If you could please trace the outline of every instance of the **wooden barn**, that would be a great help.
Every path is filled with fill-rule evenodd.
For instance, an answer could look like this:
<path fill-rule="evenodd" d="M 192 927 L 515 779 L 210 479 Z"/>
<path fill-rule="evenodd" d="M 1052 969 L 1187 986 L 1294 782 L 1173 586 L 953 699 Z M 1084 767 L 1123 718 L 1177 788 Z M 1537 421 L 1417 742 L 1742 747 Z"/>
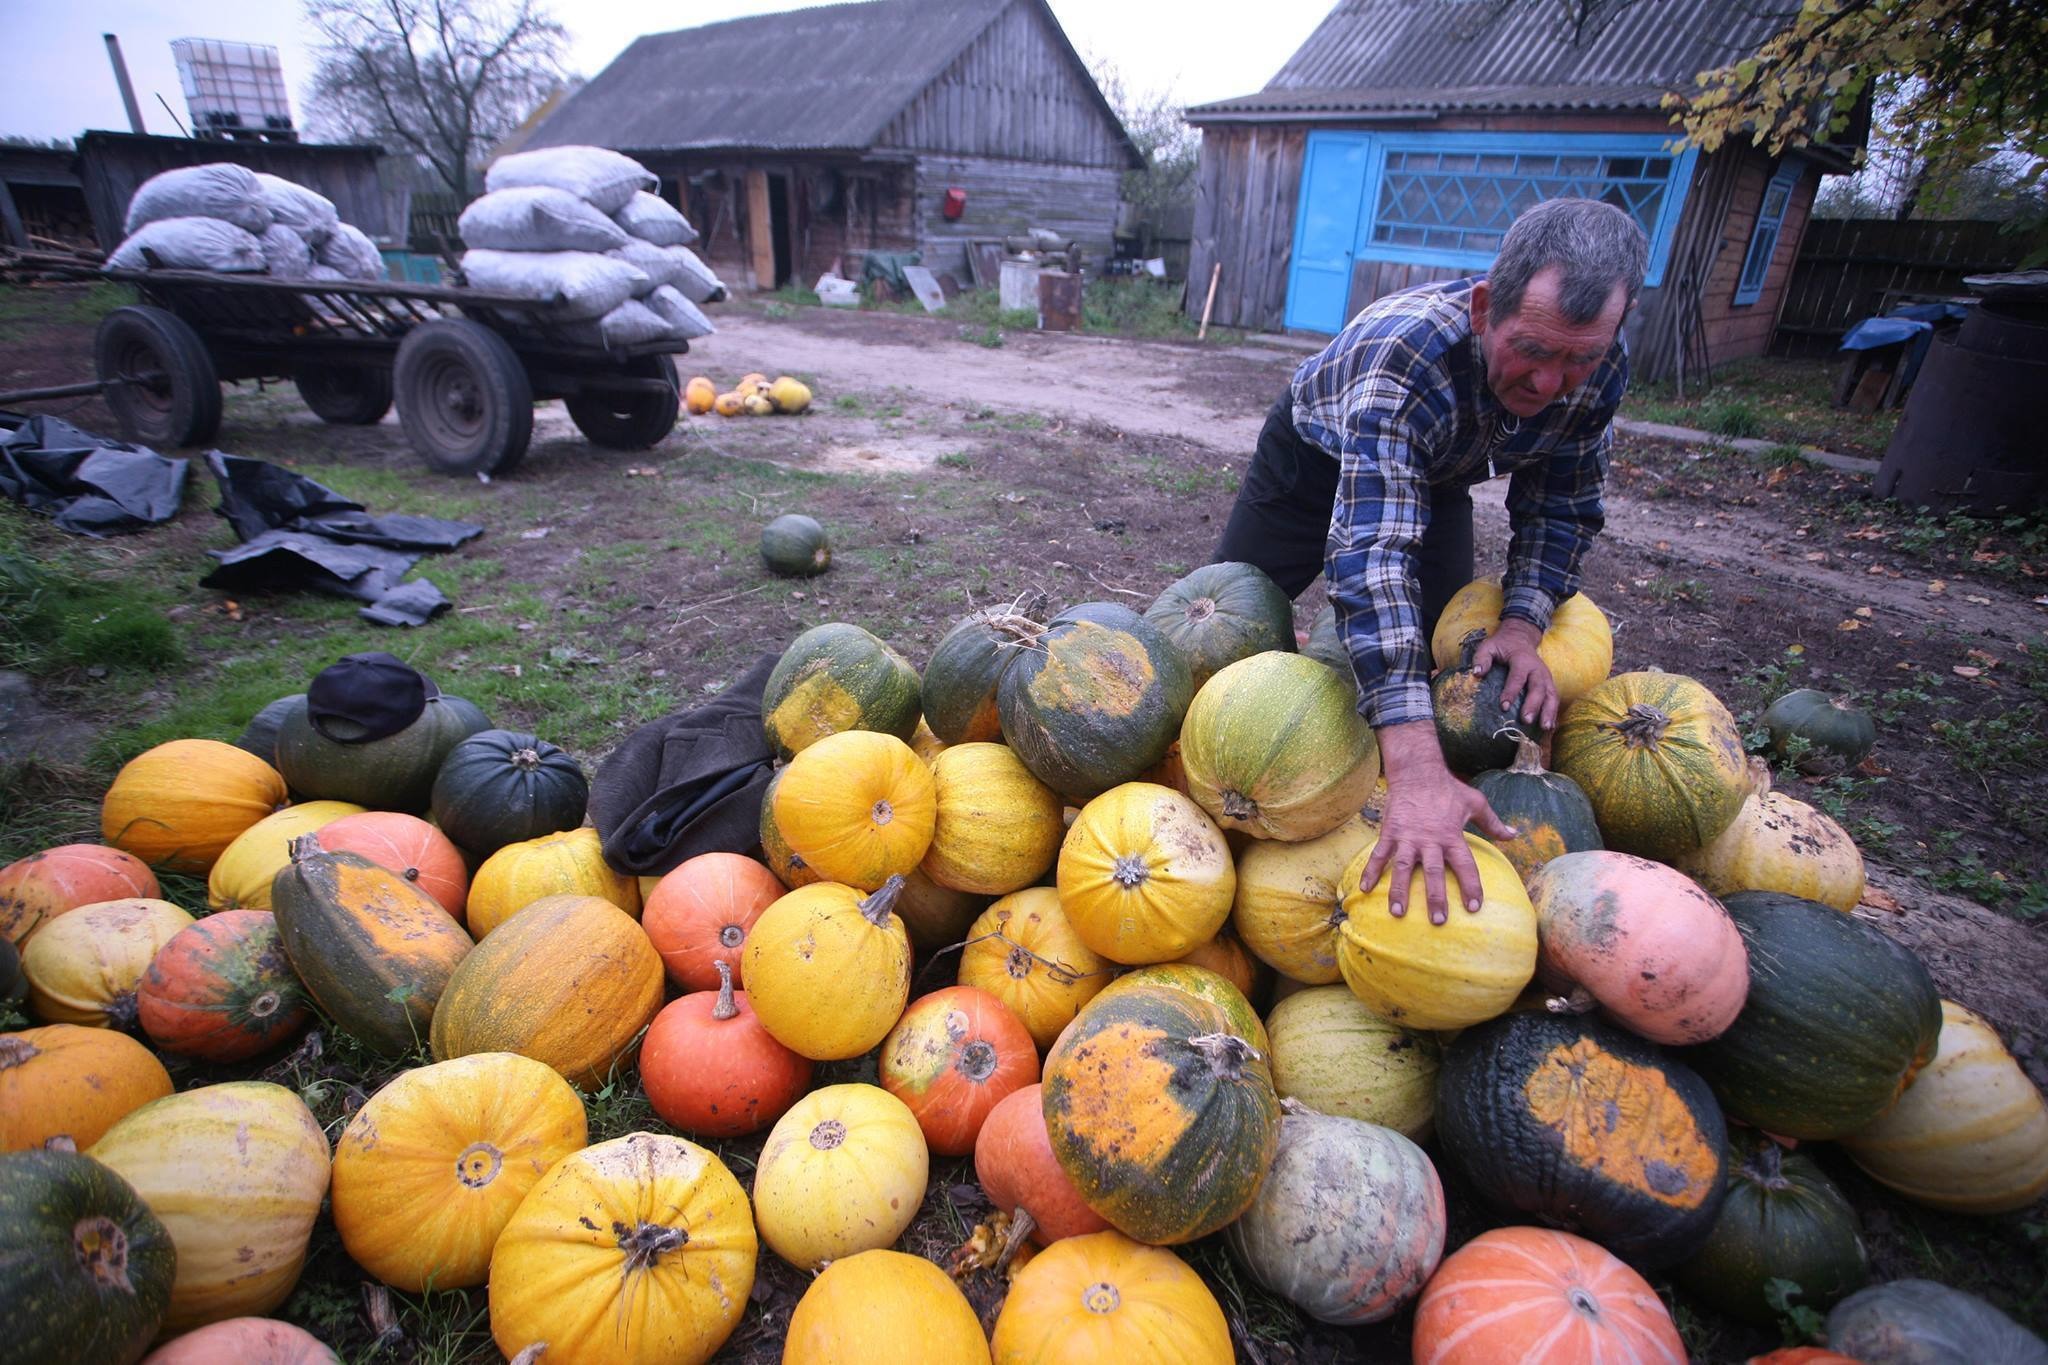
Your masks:
<path fill-rule="evenodd" d="M 697 249 L 731 285 L 765 289 L 812 280 L 835 264 L 856 274 L 865 251 L 920 251 L 924 265 L 969 284 L 968 244 L 1039 226 L 1077 239 L 1096 261 L 1108 256 L 1117 215 L 1121 175 L 1143 160 L 1043 0 L 877 0 L 747 18 L 641 37 L 540 124 L 524 145 L 594 144 L 625 151 L 662 177 L 662 189 L 704 234 Z"/>
<path fill-rule="evenodd" d="M 1202 133 L 1189 297 L 1198 307 L 1214 265 L 1222 264 L 1214 320 L 1251 328 L 1333 333 L 1371 299 L 1409 286 L 1484 271 L 1513 217 L 1538 200 L 1569 195 L 1604 199 L 1634 214 L 1652 241 L 1645 293 L 1627 328 L 1636 376 L 1691 379 L 1705 366 L 1766 352 L 1821 175 L 1847 170 L 1862 136 L 1773 158 L 1744 139 L 1710 154 L 1676 149 L 1664 93 L 1695 89 L 1694 75 L 1749 53 L 1778 24 L 1745 0 L 1668 0 L 1629 6 L 1576 33 L 1552 4 L 1448 3 L 1444 0 L 1343 0 L 1261 92 L 1187 110 Z"/>

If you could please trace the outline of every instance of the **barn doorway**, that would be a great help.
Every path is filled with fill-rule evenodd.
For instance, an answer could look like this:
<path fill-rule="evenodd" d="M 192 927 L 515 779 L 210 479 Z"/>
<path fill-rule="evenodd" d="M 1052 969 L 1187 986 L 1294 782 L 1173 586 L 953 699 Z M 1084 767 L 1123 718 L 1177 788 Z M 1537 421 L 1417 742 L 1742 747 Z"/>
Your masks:
<path fill-rule="evenodd" d="M 769 173 L 768 178 L 769 226 L 773 257 L 773 275 L 772 288 L 780 288 L 790 282 L 795 267 L 791 247 L 792 219 L 790 201 L 790 181 L 786 174 Z"/>

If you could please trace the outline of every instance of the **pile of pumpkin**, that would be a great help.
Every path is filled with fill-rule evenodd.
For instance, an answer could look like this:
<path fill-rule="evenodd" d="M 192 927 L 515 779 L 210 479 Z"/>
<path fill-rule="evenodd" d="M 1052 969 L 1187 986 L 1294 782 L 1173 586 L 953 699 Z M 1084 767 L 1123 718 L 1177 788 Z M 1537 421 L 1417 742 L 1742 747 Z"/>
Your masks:
<path fill-rule="evenodd" d="M 42 1028 L 0 1038 L 0 1296 L 22 1304 L 27 1358 L 131 1362 L 161 1333 L 165 1359 L 231 1358 L 292 1290 L 324 1198 L 350 1257 L 398 1290 L 487 1285 L 493 1337 L 509 1357 L 545 1343 L 545 1361 L 703 1361 L 735 1330 L 766 1248 L 816 1276 L 786 1326 L 787 1360 L 957 1360 L 1233 1358 L 1222 1307 L 1173 1247 L 1218 1232 L 1256 1280 L 1324 1322 L 1373 1323 L 1415 1304 L 1417 1361 L 1685 1359 L 1671 1315 L 1639 1272 L 1658 1269 L 1724 1312 L 1768 1323 L 1773 1279 L 1828 1316 L 1830 1347 L 1868 1365 L 1906 1358 L 1885 1343 L 1951 1334 L 1978 1360 L 2037 1359 L 2041 1344 L 1980 1299 L 1920 1280 L 1870 1287 L 1853 1211 L 1798 1143 L 1834 1139 L 1873 1177 L 1930 1206 L 1988 1214 L 2048 1192 L 2048 1107 L 1984 1021 L 1939 996 L 1914 955 L 1857 917 L 1862 860 L 1838 826 L 1757 779 L 1725 707 L 1689 678 L 1611 671 L 1608 623 L 1584 597 L 1560 607 L 1543 649 L 1568 703 L 1543 768 L 1540 736 L 1499 733 L 1498 681 L 1456 666 L 1460 642 L 1498 617 L 1499 585 L 1475 583 L 1453 603 L 1435 642 L 1443 745 L 1519 833 L 1499 848 L 1473 836 L 1484 902 L 1437 927 L 1359 882 L 1374 843 L 1378 756 L 1326 617 L 1296 654 L 1289 602 L 1256 569 L 1218 564 L 1175 583 L 1145 612 L 1088 602 L 1042 621 L 1013 607 L 976 612 L 945 635 L 922 673 L 857 625 L 820 625 L 788 647 L 762 697 L 766 736 L 784 760 L 761 809 L 760 858 L 712 852 L 644 881 L 606 867 L 574 760 L 444 695 L 408 731 L 365 745 L 328 747 L 293 697 L 265 709 L 241 744 L 180 740 L 135 759 L 106 794 L 103 846 L 58 849 L 0 872 L 0 906 Z M 230 1065 L 274 1053 L 304 1024 L 309 1004 L 370 1050 L 429 1054 L 357 1109 L 333 1147 L 296 1093 L 260 1081 L 176 1093 L 149 1047 Z M 893 1249 L 924 1201 L 932 1156 L 968 1155 L 998 1215 L 961 1252 L 1011 1277 L 991 1338 L 945 1271 Z M 650 1131 L 587 1147 L 584 1089 L 631 1070 L 666 1124 L 704 1140 L 768 1131 L 748 1189 L 707 1146 Z M 1509 1220 L 1444 1257 L 1447 1211 L 1428 1143 Z M 159 899 L 150 866 L 207 874 L 215 913 L 195 921 Z M 910 999 L 915 957 L 958 951 L 958 984 Z M 873 1054 L 878 1083 L 811 1086 L 814 1066 Z M 1784 725 L 1821 751 L 1826 713 Z"/>
<path fill-rule="evenodd" d="M 693 376 L 685 385 L 683 397 L 684 410 L 692 415 L 715 414 L 726 417 L 803 413 L 810 405 L 814 394 L 807 384 L 785 374 L 771 380 L 761 373 L 751 373 L 742 377 L 731 390 L 722 393 L 708 376 Z"/>

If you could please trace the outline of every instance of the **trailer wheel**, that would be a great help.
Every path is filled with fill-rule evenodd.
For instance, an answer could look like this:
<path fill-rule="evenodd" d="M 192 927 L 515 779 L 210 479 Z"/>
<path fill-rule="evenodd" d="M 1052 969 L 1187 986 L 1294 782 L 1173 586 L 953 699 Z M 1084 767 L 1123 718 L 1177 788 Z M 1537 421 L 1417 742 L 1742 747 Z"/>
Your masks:
<path fill-rule="evenodd" d="M 327 423 L 341 425 L 372 425 L 382 420 L 393 404 L 393 378 L 390 370 L 382 367 L 347 365 L 308 365 L 300 368 L 294 376 L 295 386 L 308 408 Z"/>
<path fill-rule="evenodd" d="M 522 460 L 532 433 L 533 390 L 521 362 L 503 338 L 483 325 L 466 319 L 437 319 L 412 328 L 401 342 L 392 374 L 401 423 L 410 442 L 435 471 L 456 475 L 508 473 Z"/>
<path fill-rule="evenodd" d="M 99 379 L 106 385 L 105 397 L 127 440 L 153 447 L 183 447 L 207 443 L 218 433 L 222 411 L 221 385 L 211 355 L 195 331 L 178 316 L 160 308 L 133 304 L 115 309 L 102 319 L 95 335 L 94 354 Z"/>
<path fill-rule="evenodd" d="M 565 399 L 565 406 L 574 423 L 594 445 L 616 450 L 640 450 L 654 447 L 674 429 L 680 410 L 680 381 L 672 358 L 665 354 L 629 358 L 622 372 L 628 378 L 662 380 L 667 386 L 666 393 L 586 394 Z"/>

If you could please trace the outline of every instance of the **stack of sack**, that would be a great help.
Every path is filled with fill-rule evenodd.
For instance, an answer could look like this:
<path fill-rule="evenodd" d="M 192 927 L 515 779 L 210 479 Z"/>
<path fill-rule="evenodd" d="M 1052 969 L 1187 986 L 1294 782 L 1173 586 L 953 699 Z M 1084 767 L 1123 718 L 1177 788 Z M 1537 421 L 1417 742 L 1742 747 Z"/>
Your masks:
<path fill-rule="evenodd" d="M 320 282 L 387 280 L 385 262 L 373 241 L 354 226 L 340 221 L 334 204 L 324 196 L 288 180 L 231 163 L 213 163 L 165 171 L 142 184 L 130 200 L 123 241 L 106 261 L 106 268 L 150 269 L 146 248 L 163 267 L 235 273 L 267 273 L 276 277 Z"/>
<path fill-rule="evenodd" d="M 699 305 L 724 299 L 724 285 L 689 247 L 698 235 L 679 211 L 649 191 L 659 182 L 641 164 L 613 150 L 587 146 L 563 146 L 516 154 L 496 161 L 486 175 L 487 194 L 468 205 L 457 226 L 466 248 L 461 271 L 472 289 L 554 303 L 570 335 L 610 349 L 701 337 L 716 330 Z"/>

